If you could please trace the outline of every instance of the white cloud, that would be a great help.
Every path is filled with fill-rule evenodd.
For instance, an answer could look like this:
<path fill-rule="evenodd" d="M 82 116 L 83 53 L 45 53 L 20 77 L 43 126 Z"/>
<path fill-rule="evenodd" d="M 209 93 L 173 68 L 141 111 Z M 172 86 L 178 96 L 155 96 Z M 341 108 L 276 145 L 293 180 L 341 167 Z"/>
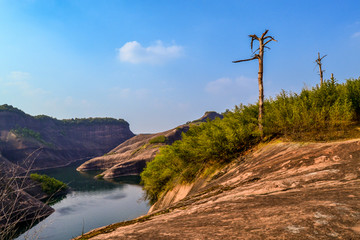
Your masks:
<path fill-rule="evenodd" d="M 135 41 L 125 43 L 122 47 L 117 49 L 118 55 L 119 60 L 123 62 L 127 62 L 135 64 L 142 63 L 150 63 L 155 64 L 162 63 L 168 60 L 180 57 L 182 55 L 183 49 L 181 46 L 175 45 L 170 46 L 166 46 L 160 41 L 155 42 L 155 44 L 144 48 L 141 44 Z"/>

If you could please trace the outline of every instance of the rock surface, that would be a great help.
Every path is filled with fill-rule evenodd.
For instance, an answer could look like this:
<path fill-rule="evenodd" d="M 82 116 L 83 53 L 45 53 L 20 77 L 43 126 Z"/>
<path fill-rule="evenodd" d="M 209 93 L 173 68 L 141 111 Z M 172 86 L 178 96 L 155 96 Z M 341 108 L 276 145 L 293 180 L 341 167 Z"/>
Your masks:
<path fill-rule="evenodd" d="M 77 168 L 78 171 L 105 170 L 99 176 L 106 179 L 111 179 L 122 176 L 129 175 L 139 175 L 149 161 L 153 160 L 155 156 L 158 152 L 160 147 L 166 145 L 170 145 L 175 141 L 181 139 L 182 133 L 187 131 L 189 128 L 189 123 L 164 132 L 153 134 L 142 134 L 135 136 L 121 144 L 103 156 L 94 158 L 86 162 Z M 212 111 L 205 113 L 200 119 L 193 121 L 193 123 L 200 122 L 204 122 L 208 119 L 213 120 L 218 117 L 222 119 L 222 115 Z M 162 142 L 156 141 L 152 143 L 152 141 L 160 137 L 165 137 L 165 141 Z"/>
<path fill-rule="evenodd" d="M 341 142 L 299 144 L 301 143 L 273 143 L 260 148 L 241 157 L 208 179 L 200 179 L 190 185 L 180 186 L 169 192 L 152 208 L 149 214 L 132 221 L 112 225 L 92 231 L 93 239 L 105 240 L 110 239 L 360 239 L 360 140 L 350 140 Z"/>
<path fill-rule="evenodd" d="M 116 147 L 107 154 L 103 156 L 94 158 L 86 162 L 77 168 L 78 171 L 104 170 L 105 171 L 99 175 L 108 180 L 116 177 L 128 175 L 139 175 L 142 171 L 148 161 L 150 161 L 154 158 L 160 147 L 169 144 L 171 144 L 175 141 L 181 139 L 181 133 L 186 131 L 190 128 L 186 125 L 182 125 L 174 129 L 155 134 L 142 134 L 135 136 Z M 151 143 L 151 140 L 158 137 L 165 137 L 165 142 L 159 142 Z"/>

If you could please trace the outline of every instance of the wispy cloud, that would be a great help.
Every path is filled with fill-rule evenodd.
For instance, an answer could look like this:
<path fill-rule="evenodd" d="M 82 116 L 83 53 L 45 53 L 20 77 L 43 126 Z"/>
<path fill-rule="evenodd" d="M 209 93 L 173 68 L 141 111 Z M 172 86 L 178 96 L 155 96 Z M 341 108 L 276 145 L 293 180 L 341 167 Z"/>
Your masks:
<path fill-rule="evenodd" d="M 150 96 L 150 92 L 151 93 L 149 89 L 142 88 L 138 89 L 122 88 L 118 87 L 114 87 L 110 89 L 109 90 L 109 96 L 114 99 L 133 100 L 143 100 Z"/>
<path fill-rule="evenodd" d="M 230 88 L 234 83 L 232 82 L 234 81 L 229 78 L 221 78 L 214 81 L 212 81 L 207 84 L 205 88 L 205 91 L 212 94 L 218 94 L 223 93 L 230 89 Z"/>
<path fill-rule="evenodd" d="M 228 95 L 237 94 L 241 92 L 245 93 L 246 89 L 252 88 L 253 85 L 256 86 L 256 80 L 245 77 L 242 76 L 235 79 L 227 78 L 220 78 L 216 80 L 207 83 L 205 87 L 205 91 L 208 93 L 216 95 Z"/>
<path fill-rule="evenodd" d="M 359 32 L 355 32 L 352 36 L 354 38 L 360 37 L 360 30 Z"/>
<path fill-rule="evenodd" d="M 13 71 L 8 74 L 8 78 L 12 80 L 26 80 L 30 79 L 31 76 L 30 73 L 26 72 L 17 71 Z"/>
<path fill-rule="evenodd" d="M 141 44 L 135 41 L 125 43 L 122 47 L 117 49 L 118 55 L 119 60 L 123 62 L 134 63 L 132 64 L 145 63 L 158 64 L 181 56 L 183 52 L 183 47 L 176 45 L 166 46 L 160 41 L 156 41 L 155 44 L 151 45 L 147 47 L 143 47 Z"/>
<path fill-rule="evenodd" d="M 17 89 L 20 94 L 27 96 L 37 96 L 47 94 L 48 92 L 40 88 L 35 87 L 30 84 L 29 81 L 31 78 L 31 74 L 27 72 L 18 71 L 14 71 L 9 73 L 7 77 L 7 82 L 6 80 L 5 85 L 9 87 L 13 87 Z"/>

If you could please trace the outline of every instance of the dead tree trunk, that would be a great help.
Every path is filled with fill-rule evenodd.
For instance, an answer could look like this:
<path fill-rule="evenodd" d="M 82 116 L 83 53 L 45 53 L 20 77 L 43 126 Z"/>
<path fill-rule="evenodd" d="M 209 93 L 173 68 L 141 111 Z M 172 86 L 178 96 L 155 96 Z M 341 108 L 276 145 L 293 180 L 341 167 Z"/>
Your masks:
<path fill-rule="evenodd" d="M 322 56 L 324 57 L 320 57 L 320 53 L 318 51 L 318 58 L 316 60 L 317 65 L 318 63 L 319 69 L 320 81 L 320 85 L 324 84 L 323 83 L 323 74 L 324 70 L 322 70 L 322 62 L 321 62 L 323 58 L 327 56 L 327 55 Z"/>
<path fill-rule="evenodd" d="M 264 100 L 263 79 L 263 65 L 264 49 L 266 48 L 271 49 L 265 45 L 272 41 L 277 41 L 271 36 L 266 36 L 266 35 L 268 31 L 267 29 L 262 35 L 261 37 L 257 37 L 254 33 L 254 35 L 249 35 L 250 38 L 251 36 L 251 50 L 253 50 L 253 44 L 254 40 L 260 41 L 259 42 L 259 47 L 257 50 L 253 51 L 254 56 L 252 58 L 234 61 L 232 62 L 235 63 L 249 61 L 256 59 L 258 59 L 259 63 L 258 79 L 259 91 L 259 115 L 258 117 L 259 129 L 261 136 L 262 140 L 263 138 L 263 119 L 264 109 L 263 104 Z"/>

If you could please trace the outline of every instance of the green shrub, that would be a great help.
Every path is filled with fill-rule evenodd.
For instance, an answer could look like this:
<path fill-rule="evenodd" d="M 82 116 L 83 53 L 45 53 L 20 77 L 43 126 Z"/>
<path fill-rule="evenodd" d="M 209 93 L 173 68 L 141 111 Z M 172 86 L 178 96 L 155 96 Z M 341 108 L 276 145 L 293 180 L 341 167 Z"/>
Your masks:
<path fill-rule="evenodd" d="M 207 169 L 226 164 L 243 152 L 261 141 L 258 125 L 258 104 L 235 106 L 234 111 L 226 111 L 223 119 L 217 119 L 196 125 L 191 125 L 187 133 L 182 135 L 182 140 L 161 148 L 153 161 L 149 162 L 141 174 L 142 182 L 148 198 L 151 202 L 155 202 L 162 194 L 172 188 L 176 183 L 191 182 L 198 176 L 207 172 Z M 295 139 L 308 135 L 315 141 L 321 136 L 328 136 L 338 131 L 343 130 L 360 120 L 360 78 L 356 80 L 349 80 L 345 83 L 339 84 L 334 80 L 325 81 L 323 85 L 308 89 L 304 88 L 299 94 L 283 91 L 274 98 L 267 99 L 264 104 L 264 138 L 270 138 L 276 136 L 284 136 Z"/>
<path fill-rule="evenodd" d="M 123 119 L 117 119 L 105 117 L 106 118 L 81 118 L 69 119 L 59 120 L 62 124 L 67 125 L 84 125 L 103 124 L 107 124 L 126 125 L 130 125 Z"/>
<path fill-rule="evenodd" d="M 355 121 L 356 110 L 356 106 L 352 101 L 348 90 L 349 81 L 344 84 L 339 84 L 333 81 L 324 81 L 323 85 L 314 87 L 310 90 L 308 89 L 303 89 L 300 94 L 292 93 L 287 93 L 283 91 L 274 99 L 265 100 L 265 117 L 264 121 L 265 135 L 283 135 L 295 138 L 301 137 L 303 133 L 335 132 L 336 130 L 345 128 Z"/>
<path fill-rule="evenodd" d="M 17 113 L 21 115 L 27 115 L 26 113 L 21 110 L 17 108 L 12 106 L 13 105 L 4 104 L 2 105 L 0 105 L 0 112 L 12 112 Z"/>
<path fill-rule="evenodd" d="M 109 152 L 107 153 L 106 153 L 102 156 L 107 156 L 116 154 L 116 152 Z"/>
<path fill-rule="evenodd" d="M 12 129 L 11 132 L 13 132 L 15 135 L 27 138 L 31 138 L 36 140 L 42 143 L 46 143 L 45 142 L 42 138 L 40 133 L 28 128 L 24 127 L 23 128 L 19 127 L 18 128 Z"/>
<path fill-rule="evenodd" d="M 346 88 L 348 99 L 351 103 L 353 108 L 355 111 L 357 121 L 360 121 L 360 78 L 358 79 L 351 79 L 347 80 L 346 84 Z"/>
<path fill-rule="evenodd" d="M 164 143 L 165 143 L 167 139 L 164 135 L 160 135 L 160 136 L 155 137 L 149 140 L 149 144 Z"/>
<path fill-rule="evenodd" d="M 52 195 L 57 193 L 68 188 L 68 186 L 64 183 L 54 178 L 50 177 L 46 175 L 42 175 L 34 173 L 35 174 L 30 174 L 30 178 L 35 181 L 40 183 L 43 191 L 49 195 Z"/>
<path fill-rule="evenodd" d="M 104 178 L 104 174 L 99 174 L 94 177 L 99 180 L 103 180 Z"/>

